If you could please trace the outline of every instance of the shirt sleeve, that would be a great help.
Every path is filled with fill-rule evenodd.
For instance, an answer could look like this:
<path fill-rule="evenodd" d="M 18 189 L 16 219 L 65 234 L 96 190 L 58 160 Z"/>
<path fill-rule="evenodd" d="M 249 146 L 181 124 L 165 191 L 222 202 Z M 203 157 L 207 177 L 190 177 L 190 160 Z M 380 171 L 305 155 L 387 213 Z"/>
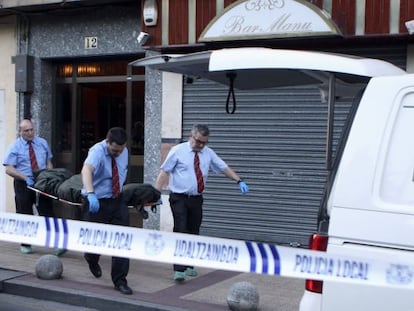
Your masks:
<path fill-rule="evenodd" d="M 220 173 L 225 170 L 228 166 L 215 152 L 215 151 L 209 148 L 209 152 L 211 159 L 210 167 L 213 172 L 217 174 L 218 173 Z"/>
<path fill-rule="evenodd" d="M 94 168 L 95 172 L 99 167 L 100 160 L 105 156 L 99 152 L 99 144 L 97 144 L 95 145 L 89 149 L 88 154 L 84 162 L 84 164 L 86 164 L 91 166 Z"/>
<path fill-rule="evenodd" d="M 175 166 L 177 161 L 176 149 L 177 148 L 173 147 L 168 154 L 166 158 L 160 168 L 164 171 L 168 173 L 171 173 Z"/>
<path fill-rule="evenodd" d="M 17 165 L 18 154 L 15 143 L 13 143 L 9 148 L 7 152 L 4 160 L 3 163 L 4 166 L 10 166 L 8 165 L 15 166 Z"/>

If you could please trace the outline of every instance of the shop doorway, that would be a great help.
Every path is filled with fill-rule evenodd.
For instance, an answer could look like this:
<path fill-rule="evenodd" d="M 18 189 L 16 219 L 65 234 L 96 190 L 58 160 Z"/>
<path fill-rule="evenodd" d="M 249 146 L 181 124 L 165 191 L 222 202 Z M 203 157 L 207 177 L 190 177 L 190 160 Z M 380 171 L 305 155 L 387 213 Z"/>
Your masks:
<path fill-rule="evenodd" d="M 119 126 L 126 129 L 129 139 L 128 146 L 130 153 L 130 165 L 128 175 L 128 182 L 143 183 L 144 120 L 144 102 L 145 80 L 143 69 L 128 68 L 129 59 L 118 61 L 58 64 L 54 101 L 54 130 L 53 145 L 55 160 L 55 166 L 67 168 L 75 174 L 80 173 L 81 167 L 90 147 L 97 142 L 104 139 L 109 128 Z"/>

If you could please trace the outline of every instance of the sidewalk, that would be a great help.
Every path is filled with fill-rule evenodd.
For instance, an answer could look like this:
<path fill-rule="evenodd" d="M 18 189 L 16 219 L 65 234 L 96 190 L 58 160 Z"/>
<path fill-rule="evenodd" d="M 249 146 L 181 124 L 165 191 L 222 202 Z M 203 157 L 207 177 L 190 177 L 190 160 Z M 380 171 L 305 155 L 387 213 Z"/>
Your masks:
<path fill-rule="evenodd" d="M 36 261 L 43 255 L 53 253 L 53 249 L 34 246 L 34 254 L 24 255 L 19 252 L 19 244 L 0 241 L 0 269 L 1 289 L 3 293 L 18 295 L 61 302 L 105 311 L 124 310 L 155 311 L 159 310 L 176 311 L 222 311 L 229 310 L 227 303 L 228 291 L 233 284 L 240 281 L 247 281 L 257 286 L 260 297 L 259 311 L 297 311 L 304 286 L 304 280 L 271 276 L 265 275 L 198 268 L 199 276 L 191 278 L 180 284 L 176 284 L 172 279 L 172 268 L 170 264 L 155 263 L 136 260 L 131 260 L 128 278 L 128 283 L 135 293 L 130 296 L 124 295 L 114 290 L 110 276 L 110 257 L 102 256 L 100 262 L 103 274 L 101 278 L 97 279 L 92 276 L 81 253 L 70 251 L 60 257 L 63 264 L 63 275 L 61 279 L 55 280 L 42 280 L 37 278 L 35 274 Z"/>

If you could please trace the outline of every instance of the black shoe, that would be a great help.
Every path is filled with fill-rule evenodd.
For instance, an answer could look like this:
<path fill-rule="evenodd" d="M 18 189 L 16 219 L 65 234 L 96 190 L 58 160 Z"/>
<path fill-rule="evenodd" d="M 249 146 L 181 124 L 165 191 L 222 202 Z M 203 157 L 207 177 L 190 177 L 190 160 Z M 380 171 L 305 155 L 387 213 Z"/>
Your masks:
<path fill-rule="evenodd" d="M 115 286 L 115 289 L 119 291 L 123 294 L 128 295 L 132 295 L 133 291 L 132 290 L 128 285 L 124 284 L 119 284 L 121 285 Z"/>
<path fill-rule="evenodd" d="M 90 271 L 96 278 L 100 278 L 102 275 L 102 271 L 100 265 L 96 263 L 89 263 L 89 267 Z"/>
<path fill-rule="evenodd" d="M 95 263 L 93 264 L 89 264 L 89 268 L 91 272 L 96 278 L 100 278 L 102 275 L 101 266 L 100 268 L 99 264 Z"/>
<path fill-rule="evenodd" d="M 87 259 L 86 255 L 84 255 L 84 257 L 87 262 L 89 266 L 90 271 L 96 278 L 100 278 L 102 275 L 102 271 L 100 265 L 97 263 L 90 263 Z"/>

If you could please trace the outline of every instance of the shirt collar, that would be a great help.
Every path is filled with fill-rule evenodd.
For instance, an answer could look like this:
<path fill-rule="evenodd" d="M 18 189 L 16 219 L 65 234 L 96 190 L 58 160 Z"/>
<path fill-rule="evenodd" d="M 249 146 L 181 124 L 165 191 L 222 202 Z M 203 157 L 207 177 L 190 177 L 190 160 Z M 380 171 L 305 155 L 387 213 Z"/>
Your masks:
<path fill-rule="evenodd" d="M 188 152 L 193 152 L 195 153 L 191 147 L 191 145 L 190 141 L 187 141 L 187 146 Z M 203 153 L 207 146 L 204 146 L 200 151 L 196 151 L 199 153 Z"/>
<path fill-rule="evenodd" d="M 23 137 L 19 137 L 19 138 L 23 144 L 28 145 L 29 145 L 30 141 L 23 139 Z M 34 143 L 34 139 L 30 142 Z"/>

